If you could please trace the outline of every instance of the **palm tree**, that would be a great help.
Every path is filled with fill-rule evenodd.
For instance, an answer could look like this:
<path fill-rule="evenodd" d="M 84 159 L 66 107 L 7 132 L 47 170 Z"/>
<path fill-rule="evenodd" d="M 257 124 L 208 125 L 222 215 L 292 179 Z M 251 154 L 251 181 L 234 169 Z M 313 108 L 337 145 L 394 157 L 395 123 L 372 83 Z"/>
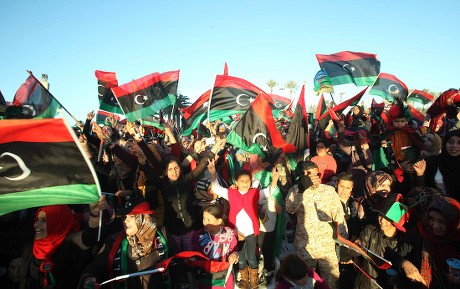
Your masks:
<path fill-rule="evenodd" d="M 266 83 L 270 90 L 270 94 L 273 94 L 273 88 L 277 86 L 279 84 L 274 80 L 270 80 Z"/>
<path fill-rule="evenodd" d="M 307 112 L 311 113 L 315 113 L 317 109 L 317 106 L 315 105 L 308 105 L 307 108 Z"/>
<path fill-rule="evenodd" d="M 176 101 L 174 105 L 164 108 L 163 111 L 164 114 L 168 115 L 168 119 L 173 119 L 176 124 L 177 128 L 181 128 L 181 123 L 182 117 L 180 112 L 180 108 L 181 109 L 185 108 L 191 105 L 190 100 L 188 96 L 185 96 L 179 93 L 178 97 L 177 95 L 176 97 Z"/>
<path fill-rule="evenodd" d="M 287 82 L 284 87 L 288 89 L 290 93 L 290 99 L 292 102 L 292 92 L 295 90 L 297 90 L 298 86 L 295 82 L 296 81 L 291 80 Z"/>

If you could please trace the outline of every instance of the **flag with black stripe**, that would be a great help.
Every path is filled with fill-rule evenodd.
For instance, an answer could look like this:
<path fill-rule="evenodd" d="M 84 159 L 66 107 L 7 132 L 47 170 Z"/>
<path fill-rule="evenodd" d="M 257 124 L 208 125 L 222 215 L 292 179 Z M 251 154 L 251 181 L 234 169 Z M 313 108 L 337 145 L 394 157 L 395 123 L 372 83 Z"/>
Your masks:
<path fill-rule="evenodd" d="M 322 70 L 326 72 L 332 85 L 337 85 L 353 83 L 358 86 L 369 86 L 373 84 L 380 72 L 380 62 L 374 54 L 358 52 L 345 51 L 328 55 L 320 54 L 316 54 L 317 59 Z"/>
<path fill-rule="evenodd" d="M 370 90 L 368 94 L 377 95 L 388 101 L 393 102 L 397 98 L 403 101 L 407 100 L 408 93 L 408 89 L 405 83 L 403 82 L 395 76 L 391 74 L 385 73 L 380 73 L 378 78 Z"/>
<path fill-rule="evenodd" d="M 88 159 L 86 159 L 75 135 L 71 132 L 71 128 L 61 119 L 43 119 L 37 120 L 0 120 L 0 204 L 0 215 L 26 208 L 58 204 L 86 204 L 98 201 L 100 194 L 100 187 L 95 173 Z"/>
<path fill-rule="evenodd" d="M 13 105 L 21 107 L 23 112 L 23 118 L 33 118 L 37 119 L 50 118 L 54 118 L 58 113 L 58 109 L 62 108 L 61 104 L 57 101 L 51 93 L 42 85 L 40 81 L 33 76 L 32 72 L 29 71 L 29 76 L 16 92 L 13 101 Z"/>
<path fill-rule="evenodd" d="M 116 77 L 116 72 L 107 72 L 99 70 L 95 70 L 95 75 L 98 81 L 98 96 L 100 105 L 98 109 L 105 111 L 120 114 L 124 114 L 120 107 L 111 89 L 112 88 L 118 86 L 118 81 Z"/>
<path fill-rule="evenodd" d="M 280 148 L 283 152 L 288 153 L 295 152 L 295 146 L 286 142 L 278 130 L 274 121 L 273 115 L 269 104 L 266 100 L 263 94 L 259 94 L 235 127 L 229 134 L 226 140 L 229 143 L 244 150 L 264 157 L 266 152 L 270 152 L 274 148 Z"/>
<path fill-rule="evenodd" d="M 138 79 L 132 81 L 117 87 L 113 87 L 112 91 L 128 121 L 132 122 L 148 116 L 157 114 L 160 110 L 168 106 L 175 104 L 177 91 L 177 84 L 179 77 L 179 71 L 173 71 L 161 74 L 159 73 L 153 73 Z"/>

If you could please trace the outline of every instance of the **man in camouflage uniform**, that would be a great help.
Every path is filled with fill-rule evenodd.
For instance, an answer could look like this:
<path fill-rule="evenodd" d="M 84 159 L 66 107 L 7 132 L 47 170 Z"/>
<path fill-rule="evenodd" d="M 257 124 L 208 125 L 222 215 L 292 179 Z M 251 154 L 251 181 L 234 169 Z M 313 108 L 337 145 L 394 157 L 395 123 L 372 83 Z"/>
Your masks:
<path fill-rule="evenodd" d="M 314 269 L 318 266 L 320 276 L 325 279 L 331 289 L 336 289 L 339 276 L 339 272 L 338 259 L 335 248 L 335 243 L 333 239 L 333 231 L 332 222 L 338 222 L 338 231 L 343 237 L 348 238 L 347 227 L 344 217 L 344 212 L 339 197 L 332 186 L 321 184 L 319 170 L 315 163 L 308 161 L 305 162 L 301 161 L 298 165 L 300 183 L 291 188 L 286 201 L 286 212 L 297 215 L 297 223 L 294 243 L 297 255 L 307 262 L 308 266 Z"/>

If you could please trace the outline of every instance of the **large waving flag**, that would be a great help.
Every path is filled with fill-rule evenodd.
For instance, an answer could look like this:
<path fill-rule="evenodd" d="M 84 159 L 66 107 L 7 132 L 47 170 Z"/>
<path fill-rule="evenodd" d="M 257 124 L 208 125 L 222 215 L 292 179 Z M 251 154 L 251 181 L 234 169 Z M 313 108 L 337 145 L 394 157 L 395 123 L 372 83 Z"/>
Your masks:
<path fill-rule="evenodd" d="M 227 142 L 246 151 L 263 156 L 265 155 L 263 151 L 268 151 L 273 147 L 282 149 L 282 151 L 287 153 L 296 151 L 295 146 L 286 142 L 276 127 L 271 109 L 262 92 L 255 100 L 237 124 L 227 137 Z"/>
<path fill-rule="evenodd" d="M 0 200 L 0 215 L 26 208 L 58 204 L 84 204 L 97 202 L 100 195 L 100 189 L 95 172 L 89 160 L 84 157 L 83 151 L 70 127 L 66 125 L 62 119 L 42 119 L 38 120 L 0 120 Z"/>
<path fill-rule="evenodd" d="M 109 112 L 99 109 L 97 113 L 95 118 L 97 124 L 106 125 L 110 125 L 108 118 L 111 117 L 115 118 L 118 122 L 121 122 L 125 118 L 123 114 L 118 114 Z"/>
<path fill-rule="evenodd" d="M 190 135 L 194 129 L 198 128 L 201 122 L 203 122 L 207 117 L 208 110 L 209 106 L 209 101 L 211 93 L 210 89 L 204 93 L 190 106 L 183 111 L 183 116 L 186 121 L 186 127 L 182 133 L 182 135 Z"/>
<path fill-rule="evenodd" d="M 329 77 L 324 69 L 320 69 L 317 73 L 314 78 L 314 90 L 316 93 L 317 96 L 321 93 L 334 93 L 334 90 L 331 81 Z"/>
<path fill-rule="evenodd" d="M 406 100 L 408 93 L 408 89 L 406 85 L 394 75 L 385 73 L 380 73 L 378 78 L 368 93 L 370 94 L 379 96 L 386 100 L 391 102 L 398 98 L 402 100 Z"/>
<path fill-rule="evenodd" d="M 39 80 L 35 78 L 31 72 L 29 72 L 30 75 L 17 91 L 13 100 L 13 105 L 22 107 L 24 112 L 26 108 L 28 117 L 29 118 L 41 119 L 46 118 L 53 118 L 57 115 L 58 111 L 62 106 L 46 88 L 41 84 Z"/>
<path fill-rule="evenodd" d="M 421 103 L 421 104 L 425 105 L 432 101 L 434 98 L 434 96 L 432 94 L 419 90 L 414 89 L 407 98 L 407 100 L 410 100 Z"/>
<path fill-rule="evenodd" d="M 379 74 L 380 70 L 380 64 L 375 54 L 356 52 L 345 51 L 329 55 L 316 54 L 317 59 L 322 70 L 326 72 L 329 77 L 331 83 L 334 85 L 353 83 L 358 86 L 368 86 L 372 85 Z"/>
<path fill-rule="evenodd" d="M 118 86 L 118 81 L 116 77 L 116 72 L 108 72 L 96 70 L 95 75 L 98 81 L 98 95 L 100 104 L 99 109 L 105 111 L 120 114 L 124 114 L 120 107 L 111 89 L 112 88 Z"/>
<path fill-rule="evenodd" d="M 296 150 L 293 155 L 296 162 L 304 159 L 304 151 L 308 146 L 308 122 L 309 118 L 306 112 L 305 91 L 305 85 L 303 85 L 302 88 L 297 105 L 295 107 L 293 119 L 289 125 L 288 130 L 286 137 L 286 141 L 296 147 Z"/>
<path fill-rule="evenodd" d="M 128 121 L 132 122 L 157 113 L 162 109 L 168 106 L 175 104 L 176 98 L 175 93 L 177 93 L 177 84 L 179 77 L 179 71 L 164 73 L 165 74 L 153 73 L 117 87 L 113 87 L 112 91 L 116 98 Z"/>
<path fill-rule="evenodd" d="M 209 115 L 209 120 L 212 121 L 228 116 L 245 113 L 250 108 L 253 101 L 261 94 L 268 102 L 273 103 L 272 99 L 261 89 L 248 81 L 244 79 L 226 75 L 217 75 L 215 81 L 210 102 Z"/>

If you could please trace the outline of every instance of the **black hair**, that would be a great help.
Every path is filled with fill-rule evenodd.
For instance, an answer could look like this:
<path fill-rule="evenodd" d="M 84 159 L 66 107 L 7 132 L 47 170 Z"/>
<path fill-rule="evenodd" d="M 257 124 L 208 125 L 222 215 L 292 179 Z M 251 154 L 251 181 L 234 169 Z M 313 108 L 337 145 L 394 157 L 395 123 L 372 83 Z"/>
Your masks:
<path fill-rule="evenodd" d="M 212 204 L 203 208 L 203 212 L 206 212 L 210 214 L 216 218 L 217 219 L 224 219 L 225 215 L 224 208 L 219 204 Z"/>
<path fill-rule="evenodd" d="M 281 281 L 282 277 L 288 279 L 292 281 L 296 281 L 301 279 L 305 277 L 308 273 L 308 265 L 300 257 L 295 254 L 288 254 L 283 260 L 279 269 L 276 274 L 276 281 Z"/>
<path fill-rule="evenodd" d="M 318 165 L 311 161 L 299 161 L 297 164 L 296 170 L 295 171 L 297 176 L 300 176 L 304 174 L 304 171 L 311 169 L 315 169 L 314 168 L 318 169 Z"/>
<path fill-rule="evenodd" d="M 164 172 L 165 171 L 166 173 L 169 164 L 175 162 L 180 166 L 180 163 L 176 158 L 172 157 L 168 157 L 162 161 L 162 165 L 161 166 Z"/>
<path fill-rule="evenodd" d="M 345 172 L 343 172 L 338 175 L 338 181 L 344 180 L 345 181 L 350 181 L 354 182 L 353 179 L 353 175 L 351 173 Z"/>
<path fill-rule="evenodd" d="M 330 144 L 330 143 L 327 139 L 323 138 L 319 138 L 318 140 L 317 138 L 316 145 L 318 145 L 320 143 L 325 144 L 323 145 L 327 148 L 329 148 Z"/>
<path fill-rule="evenodd" d="M 235 176 L 235 180 L 238 180 L 241 176 L 245 175 L 249 176 L 250 179 L 252 179 L 252 175 L 250 171 L 248 170 L 243 170 L 245 169 L 238 171 Z"/>

